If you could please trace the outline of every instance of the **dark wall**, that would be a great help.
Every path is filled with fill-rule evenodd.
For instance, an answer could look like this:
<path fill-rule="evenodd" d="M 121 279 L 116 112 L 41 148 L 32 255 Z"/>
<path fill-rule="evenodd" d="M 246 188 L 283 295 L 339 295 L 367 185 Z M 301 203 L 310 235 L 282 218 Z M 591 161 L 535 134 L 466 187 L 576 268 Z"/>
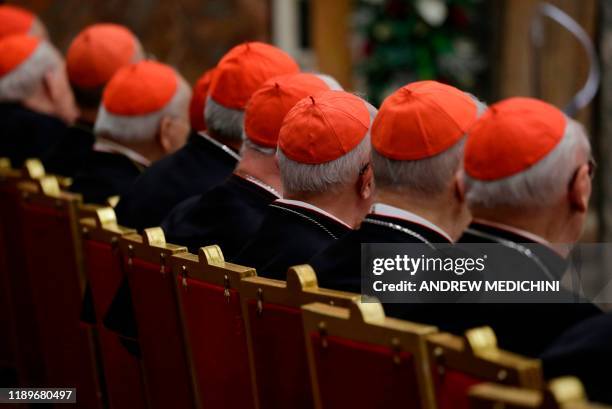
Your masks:
<path fill-rule="evenodd" d="M 29 9 L 38 14 L 47 26 L 52 40 L 61 51 L 65 51 L 73 37 L 84 27 L 95 22 L 113 22 L 126 25 L 139 36 L 147 52 L 159 60 L 172 65 L 179 69 L 191 83 L 206 69 L 212 67 L 216 62 L 231 46 L 247 40 L 260 40 L 267 41 L 269 36 L 269 11 L 268 0 L 99 0 L 92 1 L 76 0 L 10 0 L 6 3 L 13 3 Z"/>

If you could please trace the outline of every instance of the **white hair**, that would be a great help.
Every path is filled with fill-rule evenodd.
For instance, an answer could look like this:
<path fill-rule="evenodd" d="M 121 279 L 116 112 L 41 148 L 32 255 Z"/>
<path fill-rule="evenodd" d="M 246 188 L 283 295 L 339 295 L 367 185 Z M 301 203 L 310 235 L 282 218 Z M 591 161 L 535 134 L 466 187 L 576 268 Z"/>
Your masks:
<path fill-rule="evenodd" d="M 210 95 L 207 98 L 204 115 L 207 127 L 213 134 L 230 140 L 241 141 L 243 140 L 243 127 L 244 111 L 235 109 L 227 108 L 214 101 Z"/>
<path fill-rule="evenodd" d="M 132 143 L 148 142 L 154 139 L 158 132 L 162 118 L 167 117 L 179 117 L 184 116 L 186 109 L 186 104 L 190 97 L 190 89 L 177 75 L 178 86 L 174 96 L 167 105 L 160 110 L 144 115 L 135 116 L 119 115 L 111 113 L 101 104 L 99 109 L 97 118 L 94 127 L 94 133 L 97 135 L 108 135 L 119 142 Z"/>
<path fill-rule="evenodd" d="M 32 95 L 40 85 L 46 73 L 57 69 L 61 66 L 62 60 L 58 51 L 46 41 L 41 41 L 34 52 L 27 59 L 6 75 L 0 78 L 0 101 L 22 101 Z"/>
<path fill-rule="evenodd" d="M 428 158 L 413 160 L 395 160 L 382 155 L 373 148 L 372 153 L 372 161 L 376 183 L 379 187 L 402 192 L 406 191 L 422 195 L 439 195 L 448 189 L 456 172 L 461 168 L 466 135 L 463 135 L 460 140 L 446 150 Z M 467 93 L 477 106 L 477 117 L 481 116 L 487 109 L 487 105 L 471 94 Z"/>
<path fill-rule="evenodd" d="M 249 149 L 254 150 L 264 155 L 269 156 L 276 154 L 276 147 L 266 147 L 258 144 L 249 139 L 247 135 L 243 132 L 243 139 L 244 141 L 241 147 L 241 155 L 244 150 Z"/>
<path fill-rule="evenodd" d="M 314 73 L 315 77 L 316 76 L 324 82 L 330 89 L 331 90 L 344 90 L 344 89 L 340 83 L 333 77 L 327 74 L 319 73 Z"/>
<path fill-rule="evenodd" d="M 544 158 L 526 170 L 502 179 L 493 181 L 485 181 L 474 179 L 465 172 L 465 179 L 466 199 L 469 206 L 478 206 L 486 208 L 491 208 L 499 206 L 507 206 L 517 208 L 530 208 L 545 207 L 552 204 L 566 194 L 568 185 L 577 169 L 580 165 L 578 152 L 582 150 L 590 157 L 591 150 L 590 143 L 583 127 L 577 122 L 567 117 L 567 123 L 564 136 L 554 149 L 549 152 Z"/>

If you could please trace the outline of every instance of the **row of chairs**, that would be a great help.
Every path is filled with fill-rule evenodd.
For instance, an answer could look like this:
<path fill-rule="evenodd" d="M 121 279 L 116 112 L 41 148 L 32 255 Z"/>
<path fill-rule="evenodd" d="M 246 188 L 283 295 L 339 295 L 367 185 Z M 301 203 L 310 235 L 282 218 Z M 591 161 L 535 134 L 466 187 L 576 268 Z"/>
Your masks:
<path fill-rule="evenodd" d="M 146 229 L 142 234 L 118 225 L 112 208 L 82 204 L 80 196 L 62 191 L 59 179 L 46 175 L 39 161 L 29 159 L 22 170 L 13 170 L 5 159 L 0 162 L 0 244 L 4 250 L 0 263 L 3 297 L 0 323 L 12 329 L 11 337 L 2 337 L 0 364 L 17 366 L 21 386 L 76 386 L 79 408 L 177 408 L 194 409 L 217 408 L 425 408 L 591 408 L 577 379 L 564 378 L 545 386 L 539 361 L 498 350 L 494 332 L 488 327 L 472 329 L 462 337 L 440 332 L 434 327 L 385 317 L 381 303 L 361 299 L 361 295 L 318 288 L 315 272 L 307 264 L 290 268 L 285 282 L 258 277 L 255 269 L 226 262 L 218 245 L 201 248 L 198 254 L 190 254 L 185 247 L 167 243 L 161 228 Z M 135 340 L 117 336 L 102 324 L 115 293 L 126 276 L 129 282 L 141 353 L 137 357 L 124 346 Z M 80 324 L 81 300 L 88 280 L 98 322 L 94 327 Z"/>

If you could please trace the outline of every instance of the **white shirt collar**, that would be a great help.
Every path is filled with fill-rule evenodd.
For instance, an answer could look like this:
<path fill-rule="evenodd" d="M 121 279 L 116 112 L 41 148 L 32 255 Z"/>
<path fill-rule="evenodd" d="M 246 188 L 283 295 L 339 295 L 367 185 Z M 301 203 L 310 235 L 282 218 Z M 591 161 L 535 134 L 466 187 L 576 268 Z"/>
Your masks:
<path fill-rule="evenodd" d="M 204 132 L 202 131 L 201 131 L 197 133 L 198 135 L 219 148 L 229 155 L 231 156 L 238 161 L 242 158 L 235 152 L 232 149 L 216 140 L 211 137 Z"/>
<path fill-rule="evenodd" d="M 278 203 L 282 203 L 304 208 L 308 209 L 323 215 L 329 218 L 334 220 L 350 229 L 354 229 L 346 223 L 335 216 L 309 203 L 297 200 L 285 199 L 279 199 L 274 202 Z"/>
<path fill-rule="evenodd" d="M 474 217 L 473 222 L 480 224 L 489 226 L 497 228 L 513 233 L 531 240 L 537 243 L 543 244 L 550 247 L 550 242 L 544 238 L 540 236 L 522 229 L 501 223 L 475 218 Z"/>
<path fill-rule="evenodd" d="M 450 242 L 454 241 L 444 230 L 426 219 L 414 213 L 383 203 L 376 203 L 371 207 L 371 212 L 374 214 L 402 219 L 414 223 L 424 226 L 436 232 L 444 237 Z"/>
<path fill-rule="evenodd" d="M 105 138 L 98 137 L 93 147 L 93 150 L 99 152 L 113 153 L 122 155 L 137 163 L 146 167 L 150 166 L 151 161 L 139 153 L 120 144 Z"/>

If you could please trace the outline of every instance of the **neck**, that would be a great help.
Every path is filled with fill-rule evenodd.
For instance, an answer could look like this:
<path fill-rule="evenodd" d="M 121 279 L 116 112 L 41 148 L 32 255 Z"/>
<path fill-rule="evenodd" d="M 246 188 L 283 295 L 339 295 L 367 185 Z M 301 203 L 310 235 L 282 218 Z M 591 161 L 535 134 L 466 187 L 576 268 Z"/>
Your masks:
<path fill-rule="evenodd" d="M 274 155 L 265 155 L 251 149 L 244 149 L 242 153 L 242 157 L 235 170 L 235 173 L 244 176 L 248 175 L 257 179 L 273 188 L 282 195 L 282 186 L 278 169 L 276 165 Z"/>
<path fill-rule="evenodd" d="M 421 194 L 417 194 L 410 192 L 400 192 L 379 188 L 376 197 L 377 202 L 384 203 L 415 214 L 423 218 L 436 225 L 450 236 L 455 241 L 459 238 L 470 222 L 470 216 L 464 205 L 448 195 L 444 194 L 433 197 L 425 197 Z"/>
<path fill-rule="evenodd" d="M 106 139 L 112 142 L 122 146 L 137 153 L 141 155 L 145 158 L 152 163 L 162 158 L 164 154 L 161 150 L 156 144 L 152 143 L 127 143 L 119 140 L 107 135 L 100 136 L 101 139 Z"/>
<path fill-rule="evenodd" d="M 51 116 L 56 116 L 56 112 L 54 104 L 47 98 L 45 96 L 41 89 L 36 92 L 21 102 L 24 107 L 32 111 L 44 114 Z"/>
<path fill-rule="evenodd" d="M 209 130 L 206 131 L 207 135 L 221 143 L 229 147 L 235 151 L 236 152 L 240 152 L 240 150 L 242 145 L 242 141 L 222 136 L 209 129 Z"/>
<path fill-rule="evenodd" d="M 513 227 L 531 233 L 540 237 L 551 243 L 564 244 L 573 243 L 576 239 L 576 235 L 571 227 L 575 224 L 563 216 L 562 209 L 554 208 L 549 208 L 531 209 L 525 208 L 521 209 L 505 208 L 473 208 L 472 212 L 475 219 L 480 219 Z"/>
<path fill-rule="evenodd" d="M 315 206 L 331 214 L 353 228 L 358 228 L 366 213 L 361 211 L 355 206 L 356 201 L 353 197 L 349 197 L 349 193 L 340 191 L 333 191 L 324 193 L 314 192 L 285 192 L 285 198 L 289 199 L 302 201 Z"/>

